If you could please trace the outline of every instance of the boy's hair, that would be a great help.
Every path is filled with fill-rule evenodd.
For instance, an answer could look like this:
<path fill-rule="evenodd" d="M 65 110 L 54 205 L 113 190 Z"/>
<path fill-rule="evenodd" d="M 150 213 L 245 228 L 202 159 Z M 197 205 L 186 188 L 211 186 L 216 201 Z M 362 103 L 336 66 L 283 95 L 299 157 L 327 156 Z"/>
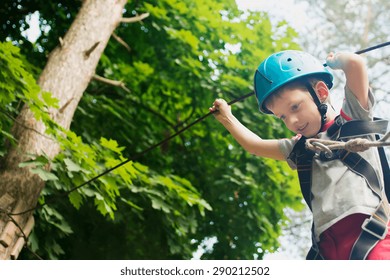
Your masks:
<path fill-rule="evenodd" d="M 268 108 L 270 104 L 274 103 L 277 98 L 281 98 L 281 94 L 287 90 L 291 90 L 300 89 L 304 91 L 308 91 L 306 84 L 307 83 L 309 83 L 312 88 L 315 88 L 316 84 L 320 81 L 326 82 L 320 79 L 311 77 L 313 78 L 305 79 L 299 79 L 291 82 L 285 85 L 278 89 L 265 99 L 264 104 L 265 107 Z M 329 94 L 327 98 L 324 103 L 326 103 L 330 102 L 330 97 Z"/>

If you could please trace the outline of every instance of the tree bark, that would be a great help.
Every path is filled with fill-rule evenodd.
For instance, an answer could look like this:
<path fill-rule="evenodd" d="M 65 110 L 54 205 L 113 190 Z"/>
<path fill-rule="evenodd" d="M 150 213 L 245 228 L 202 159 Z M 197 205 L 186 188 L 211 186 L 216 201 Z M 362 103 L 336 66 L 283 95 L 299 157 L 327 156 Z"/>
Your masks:
<path fill-rule="evenodd" d="M 50 114 L 55 121 L 65 128 L 69 128 L 75 111 L 86 87 L 95 73 L 95 69 L 111 35 L 122 19 L 122 12 L 127 0 L 85 0 L 77 16 L 59 46 L 53 50 L 42 73 L 39 78 L 38 83 L 43 91 L 48 91 L 59 100 L 59 109 L 50 109 Z M 18 141 L 18 146 L 10 148 L 2 164 L 2 168 L 0 172 L 0 206 L 1 210 L 0 219 L 0 259 L 6 259 L 17 258 L 20 251 L 22 231 L 27 235 L 33 226 L 32 211 L 22 215 L 9 216 L 6 212 L 22 212 L 36 206 L 39 195 L 44 186 L 44 182 L 38 176 L 31 173 L 28 168 L 19 168 L 19 163 L 27 159 L 26 154 L 45 154 L 51 158 L 55 157 L 60 151 L 59 145 L 45 135 L 45 127 L 42 123 L 35 120 L 32 113 L 28 107 L 24 107 L 17 119 L 12 130 L 13 135 Z"/>

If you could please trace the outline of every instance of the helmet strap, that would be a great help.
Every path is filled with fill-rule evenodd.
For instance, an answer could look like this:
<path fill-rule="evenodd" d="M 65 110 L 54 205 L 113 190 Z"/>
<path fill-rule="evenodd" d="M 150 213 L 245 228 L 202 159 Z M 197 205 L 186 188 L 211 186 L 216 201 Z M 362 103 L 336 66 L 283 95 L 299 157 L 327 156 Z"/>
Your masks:
<path fill-rule="evenodd" d="M 321 116 L 321 126 L 318 132 L 318 133 L 321 132 L 323 127 L 326 122 L 327 117 L 326 115 L 328 107 L 326 104 L 322 103 L 317 95 L 314 90 L 312 85 L 310 83 L 306 83 L 306 87 L 308 90 L 314 101 Z"/>

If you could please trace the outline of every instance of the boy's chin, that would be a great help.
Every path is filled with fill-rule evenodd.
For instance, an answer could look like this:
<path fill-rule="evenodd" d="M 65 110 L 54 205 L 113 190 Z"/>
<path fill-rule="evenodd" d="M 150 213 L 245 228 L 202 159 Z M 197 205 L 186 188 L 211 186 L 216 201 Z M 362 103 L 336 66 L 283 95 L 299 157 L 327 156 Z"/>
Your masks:
<path fill-rule="evenodd" d="M 311 133 L 307 132 L 309 133 L 303 133 L 302 135 L 306 138 L 313 138 L 318 134 L 316 133 Z"/>
<path fill-rule="evenodd" d="M 310 130 L 304 131 L 301 133 L 305 138 L 312 138 L 317 137 L 318 133 L 320 133 L 320 127 L 316 128 L 313 129 L 312 127 Z"/>
<path fill-rule="evenodd" d="M 306 138 L 313 138 L 317 136 L 318 132 L 318 130 L 313 131 L 309 131 L 309 129 L 305 129 L 304 131 L 291 131 L 297 135 L 300 135 L 305 137 Z"/>
<path fill-rule="evenodd" d="M 304 135 L 305 138 L 307 139 L 314 138 L 314 135 L 307 135 L 309 136 Z"/>

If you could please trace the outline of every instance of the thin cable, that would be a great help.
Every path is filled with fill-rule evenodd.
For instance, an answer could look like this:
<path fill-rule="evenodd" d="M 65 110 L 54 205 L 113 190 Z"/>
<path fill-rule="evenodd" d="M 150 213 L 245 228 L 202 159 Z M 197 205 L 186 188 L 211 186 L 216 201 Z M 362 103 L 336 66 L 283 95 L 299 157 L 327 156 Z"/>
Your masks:
<path fill-rule="evenodd" d="M 134 161 L 141 157 L 150 151 L 166 143 L 172 139 L 190 128 L 196 124 L 202 121 L 206 118 L 215 113 L 216 111 L 212 112 L 210 112 L 204 115 L 188 125 L 179 130 L 175 133 L 171 135 L 159 142 L 155 144 L 144 150 L 138 154 L 124 161 L 113 167 L 94 177 L 78 186 L 71 189 L 64 194 L 68 194 L 84 186 L 114 170 L 122 166 L 131 161 Z M 249 97 L 249 96 L 253 96 L 254 92 L 251 92 L 247 94 L 229 102 L 228 104 L 231 105 Z"/>
<path fill-rule="evenodd" d="M 386 46 L 390 45 L 390 41 L 383 43 L 373 46 L 369 47 L 365 49 L 360 50 L 355 52 L 355 54 L 361 54 L 377 49 L 382 48 Z M 328 65 L 325 63 L 322 65 L 325 67 Z"/>
<path fill-rule="evenodd" d="M 79 189 L 103 176 L 124 165 L 131 161 L 134 161 L 141 157 L 152 150 L 166 143 L 172 139 L 190 128 L 196 124 L 202 121 L 206 118 L 218 111 L 214 111 L 208 113 L 197 119 L 193 122 L 174 133 L 161 141 L 149 147 L 141 152 L 130 158 L 120 163 L 113 167 L 108 169 L 83 183 L 63 193 L 59 194 L 46 202 L 24 211 L 16 213 L 6 213 L 9 215 L 21 215 L 35 210 L 48 204 L 52 200 L 60 196 L 65 196 L 78 189 Z M 254 91 L 237 98 L 229 102 L 228 105 L 232 105 L 253 95 L 254 95 Z"/>
<path fill-rule="evenodd" d="M 360 54 L 364 53 L 380 48 L 390 45 L 390 41 L 384 43 L 382 43 L 368 48 L 360 50 L 354 53 L 356 54 Z"/>

